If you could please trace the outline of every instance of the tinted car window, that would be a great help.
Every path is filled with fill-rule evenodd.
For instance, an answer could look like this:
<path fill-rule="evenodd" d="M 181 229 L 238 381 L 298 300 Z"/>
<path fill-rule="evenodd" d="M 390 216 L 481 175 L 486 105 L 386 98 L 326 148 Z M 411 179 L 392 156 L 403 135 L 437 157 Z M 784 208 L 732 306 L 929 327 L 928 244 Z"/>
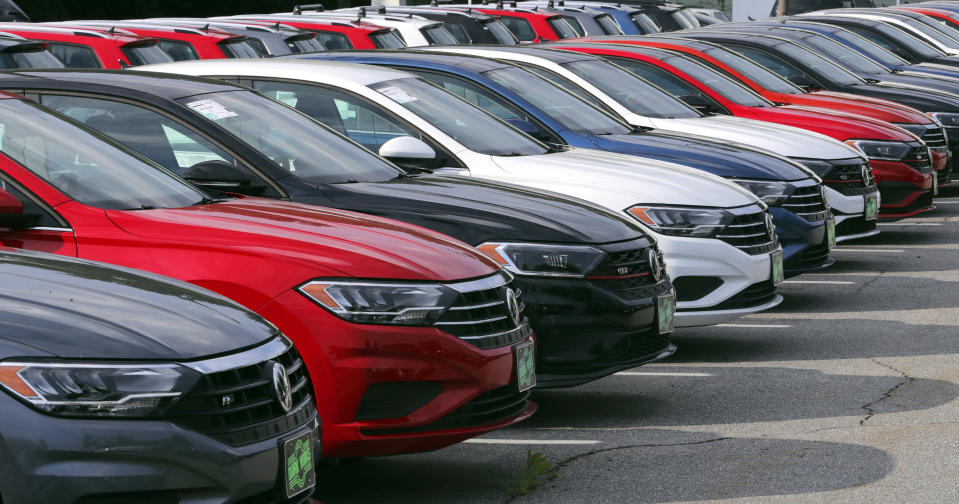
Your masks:
<path fill-rule="evenodd" d="M 352 49 L 353 45 L 349 41 L 348 37 L 342 34 L 333 32 L 326 32 L 316 31 L 317 38 L 328 50 Z"/>
<path fill-rule="evenodd" d="M 658 24 L 649 16 L 642 12 L 638 12 L 630 14 L 630 18 L 642 34 L 660 33 L 662 30 Z"/>
<path fill-rule="evenodd" d="M 923 58 L 935 58 L 944 54 L 940 50 L 897 28 L 885 25 L 876 25 L 873 30 L 868 29 L 855 26 L 846 26 L 847 29 L 866 38 L 883 47 L 901 56 L 908 53 L 899 46 L 901 46 L 918 55 Z"/>
<path fill-rule="evenodd" d="M 218 43 L 226 58 L 259 58 L 260 56 L 254 48 L 248 44 L 246 40 L 240 40 L 233 39 Z"/>
<path fill-rule="evenodd" d="M 777 44 L 776 49 L 780 51 L 787 56 L 797 61 L 806 67 L 816 70 L 820 75 L 828 75 L 831 80 L 846 86 L 861 84 L 863 81 L 851 73 L 820 55 L 792 43 Z"/>
<path fill-rule="evenodd" d="M 466 45 L 471 44 L 472 41 L 468 35 L 460 25 L 453 23 L 446 22 L 443 26 L 456 40 L 460 44 Z"/>
<path fill-rule="evenodd" d="M 570 23 L 565 17 L 552 17 L 547 20 L 548 24 L 552 27 L 559 39 L 575 38 L 580 36 Z"/>
<path fill-rule="evenodd" d="M 505 45 L 516 45 L 518 41 L 514 35 L 506 25 L 499 19 L 491 19 L 483 22 L 483 29 L 491 32 L 495 38 L 498 44 Z"/>
<path fill-rule="evenodd" d="M 17 100 L 0 100 L 0 108 L 5 109 L 0 127 L 0 151 L 77 201 L 93 207 L 108 209 L 139 209 L 185 207 L 202 202 L 206 196 L 186 182 L 156 165 L 151 164 L 102 140 L 99 136 L 36 104 Z"/>
<path fill-rule="evenodd" d="M 312 53 L 325 51 L 327 49 L 318 41 L 316 37 L 295 37 L 286 39 L 287 45 L 293 54 Z"/>
<path fill-rule="evenodd" d="M 55 56 L 68 68 L 101 68 L 102 66 L 94 51 L 90 47 L 50 42 L 48 49 Z"/>
<path fill-rule="evenodd" d="M 604 104 L 590 93 L 562 75 L 556 73 L 538 66 L 530 65 L 524 65 L 521 63 L 514 63 L 535 74 L 561 87 L 568 92 L 573 94 L 581 99 L 601 108 L 605 108 Z"/>
<path fill-rule="evenodd" d="M 750 60 L 733 52 L 720 48 L 709 48 L 703 51 L 703 52 L 740 73 L 758 84 L 765 89 L 779 93 L 786 94 L 801 94 L 802 90 L 773 72 Z"/>
<path fill-rule="evenodd" d="M 514 35 L 519 40 L 523 42 L 530 42 L 538 39 L 538 37 L 527 20 L 521 18 L 511 17 L 502 17 L 501 20 Z"/>
<path fill-rule="evenodd" d="M 811 36 L 804 38 L 802 44 L 808 48 L 828 57 L 837 63 L 857 73 L 872 74 L 881 74 L 888 73 L 886 69 L 860 53 L 832 40 L 822 36 Z"/>
<path fill-rule="evenodd" d="M 846 45 L 855 47 L 857 50 L 862 51 L 878 62 L 888 67 L 892 67 L 909 64 L 906 60 L 868 40 L 868 39 L 850 31 L 843 30 L 834 33 L 831 35 L 841 42 Z"/>
<path fill-rule="evenodd" d="M 51 214 L 38 204 L 23 191 L 13 184 L 0 177 L 0 188 L 10 194 L 22 203 L 24 215 L 32 215 L 39 216 L 39 220 L 33 223 L 31 227 L 62 227 L 62 224 Z"/>
<path fill-rule="evenodd" d="M 708 67 L 681 56 L 675 56 L 660 59 L 684 73 L 685 73 L 703 85 L 739 105 L 753 107 L 768 107 L 772 104 L 744 86 L 719 72 Z"/>
<path fill-rule="evenodd" d="M 634 113 L 644 116 L 658 118 L 693 118 L 702 116 L 698 112 L 663 90 L 620 67 L 606 62 L 594 60 L 585 60 L 563 64 L 563 66 L 590 83 Z"/>
<path fill-rule="evenodd" d="M 468 80 L 450 75 L 425 71 L 421 72 L 413 70 L 412 72 L 458 96 L 489 113 L 503 120 L 514 119 L 528 121 L 527 116 L 522 111 L 485 88 Z"/>
<path fill-rule="evenodd" d="M 395 30 L 390 29 L 374 33 L 375 34 L 370 35 L 370 38 L 376 48 L 381 49 L 399 49 L 407 47 L 407 45 Z"/>
<path fill-rule="evenodd" d="M 21 68 L 63 68 L 64 64 L 55 56 L 47 50 L 16 50 L 20 48 L 13 48 L 0 53 L 0 68 L 8 69 Z"/>
<path fill-rule="evenodd" d="M 122 47 L 121 51 L 132 66 L 151 64 L 169 63 L 174 60 L 156 44 L 149 45 L 127 46 Z"/>
<path fill-rule="evenodd" d="M 435 26 L 424 28 L 420 30 L 430 45 L 456 45 L 457 41 L 455 37 L 441 25 Z"/>
<path fill-rule="evenodd" d="M 622 35 L 623 33 L 619 26 L 611 16 L 607 14 L 603 14 L 593 17 L 600 26 L 604 33 L 608 35 Z"/>
<path fill-rule="evenodd" d="M 270 57 L 270 52 L 266 45 L 259 39 L 252 37 L 248 37 L 246 40 L 247 44 L 255 50 L 259 57 Z"/>
<path fill-rule="evenodd" d="M 650 81 L 674 96 L 678 97 L 687 96 L 706 96 L 693 85 L 674 75 L 668 71 L 652 64 L 624 58 L 615 58 L 614 62 Z"/>
<path fill-rule="evenodd" d="M 160 40 L 157 45 L 175 61 L 187 61 L 198 60 L 199 58 L 195 50 L 191 44 L 182 41 L 168 40 Z"/>

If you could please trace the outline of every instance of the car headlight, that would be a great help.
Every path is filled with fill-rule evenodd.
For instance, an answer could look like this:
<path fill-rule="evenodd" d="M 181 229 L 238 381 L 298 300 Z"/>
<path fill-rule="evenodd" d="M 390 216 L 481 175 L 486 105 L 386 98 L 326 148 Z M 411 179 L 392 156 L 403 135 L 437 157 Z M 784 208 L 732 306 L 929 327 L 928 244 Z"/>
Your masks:
<path fill-rule="evenodd" d="M 627 212 L 657 232 L 665 235 L 695 237 L 713 237 L 728 226 L 735 218 L 734 214 L 722 209 L 636 206 L 628 209 Z"/>
<path fill-rule="evenodd" d="M 936 112 L 932 112 L 927 114 L 927 115 L 931 117 L 946 127 L 959 127 L 959 113 Z"/>
<path fill-rule="evenodd" d="M 846 144 L 854 147 L 861 151 L 865 156 L 871 160 L 901 161 L 911 152 L 914 146 L 903 142 L 880 141 L 860 140 L 850 140 L 845 142 Z"/>
<path fill-rule="evenodd" d="M 454 290 L 439 284 L 419 283 L 388 283 L 369 281 L 314 280 L 298 288 L 301 292 L 340 318 L 353 322 L 369 324 L 412 325 L 426 326 L 432 325 L 456 299 L 459 294 Z"/>
<path fill-rule="evenodd" d="M 181 394 L 191 389 L 200 377 L 198 372 L 177 364 L 141 364 L 22 362 L 0 362 L 0 383 L 6 390 L 36 409 L 52 415 L 78 417 L 140 418 L 162 416 Z"/>
<path fill-rule="evenodd" d="M 582 278 L 603 260 L 605 252 L 589 246 L 539 244 L 535 243 L 484 243 L 477 248 L 512 273 L 529 276 L 564 277 Z"/>
<path fill-rule="evenodd" d="M 778 206 L 785 202 L 794 190 L 793 186 L 785 182 L 757 180 L 733 179 L 728 179 L 751 192 L 769 206 Z"/>

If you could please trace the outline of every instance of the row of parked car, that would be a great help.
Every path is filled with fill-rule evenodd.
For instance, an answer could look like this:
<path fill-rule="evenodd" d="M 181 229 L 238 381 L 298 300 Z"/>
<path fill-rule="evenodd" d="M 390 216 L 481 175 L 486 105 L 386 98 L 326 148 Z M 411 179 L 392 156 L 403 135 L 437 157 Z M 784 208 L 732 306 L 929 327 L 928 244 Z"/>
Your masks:
<path fill-rule="evenodd" d="M 829 267 L 836 242 L 878 235 L 877 223 L 932 212 L 939 188 L 950 184 L 959 133 L 959 2 L 933 2 L 904 8 L 837 10 L 738 24 L 670 4 L 524 3 L 517 5 L 371 7 L 327 12 L 305 5 L 292 12 L 219 18 L 0 24 L 0 138 L 0 244 L 11 249 L 1 253 L 0 377 L 3 431 L 0 502 L 305 502 L 314 490 L 318 459 L 378 456 L 438 449 L 524 420 L 535 412 L 531 389 L 573 387 L 674 354 L 673 328 L 719 324 L 781 304 L 777 286 L 787 278 Z"/>

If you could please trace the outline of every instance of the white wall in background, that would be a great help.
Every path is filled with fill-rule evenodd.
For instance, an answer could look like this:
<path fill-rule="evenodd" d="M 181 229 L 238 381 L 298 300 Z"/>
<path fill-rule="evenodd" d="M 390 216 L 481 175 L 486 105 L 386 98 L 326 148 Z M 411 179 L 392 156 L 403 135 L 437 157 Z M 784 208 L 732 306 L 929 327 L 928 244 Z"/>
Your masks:
<path fill-rule="evenodd" d="M 732 17 L 732 21 L 744 21 L 751 17 L 755 19 L 761 19 L 768 18 L 771 10 L 777 0 L 733 0 Z"/>

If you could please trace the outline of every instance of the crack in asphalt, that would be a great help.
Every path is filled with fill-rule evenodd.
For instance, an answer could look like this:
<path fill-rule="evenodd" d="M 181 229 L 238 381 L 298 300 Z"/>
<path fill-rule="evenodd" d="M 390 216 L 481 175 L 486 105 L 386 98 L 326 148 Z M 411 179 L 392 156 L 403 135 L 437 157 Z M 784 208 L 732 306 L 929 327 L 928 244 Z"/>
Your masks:
<path fill-rule="evenodd" d="M 856 294 L 860 293 L 867 287 L 881 278 L 881 277 L 887 272 L 883 270 L 878 272 L 878 274 L 874 276 L 862 284 L 856 289 Z"/>
<path fill-rule="evenodd" d="M 648 444 L 638 444 L 619 446 L 594 450 L 572 456 L 554 464 L 556 473 L 570 464 L 580 459 L 598 454 L 606 453 L 626 449 L 642 448 L 692 446 L 706 444 L 733 439 L 733 437 L 717 437 L 704 440 L 690 442 L 678 443 Z M 528 496 L 535 489 L 523 495 L 512 495 L 505 500 L 502 504 L 510 504 L 516 501 L 518 498 Z"/>
<path fill-rule="evenodd" d="M 871 361 L 881 366 L 900 374 L 904 379 L 881 395 L 879 399 L 866 404 L 861 407 L 869 413 L 859 422 L 860 426 L 865 426 L 867 421 L 871 419 L 876 413 L 874 407 L 892 396 L 895 392 L 903 386 L 916 380 L 904 371 L 893 366 L 882 362 L 874 358 L 870 358 Z"/>

